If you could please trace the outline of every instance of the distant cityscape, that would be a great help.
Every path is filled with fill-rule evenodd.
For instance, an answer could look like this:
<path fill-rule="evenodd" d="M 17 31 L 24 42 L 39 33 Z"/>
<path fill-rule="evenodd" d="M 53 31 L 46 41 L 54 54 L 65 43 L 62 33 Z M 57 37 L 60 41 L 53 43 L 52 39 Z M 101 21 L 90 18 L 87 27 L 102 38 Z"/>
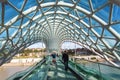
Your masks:
<path fill-rule="evenodd" d="M 22 51 L 14 57 L 17 58 L 19 58 L 17 57 L 22 58 L 35 57 L 35 58 L 40 57 L 41 57 L 45 56 L 46 50 L 46 48 L 26 48 L 26 49 Z M 62 49 L 61 52 L 65 50 L 67 50 L 68 54 L 71 55 L 95 55 L 93 52 L 85 48 L 79 48 L 75 49 Z"/>
<path fill-rule="evenodd" d="M 33 58 L 44 57 L 46 49 L 44 48 L 27 48 L 25 49 L 15 56 L 14 58 L 31 58 L 32 57 Z"/>

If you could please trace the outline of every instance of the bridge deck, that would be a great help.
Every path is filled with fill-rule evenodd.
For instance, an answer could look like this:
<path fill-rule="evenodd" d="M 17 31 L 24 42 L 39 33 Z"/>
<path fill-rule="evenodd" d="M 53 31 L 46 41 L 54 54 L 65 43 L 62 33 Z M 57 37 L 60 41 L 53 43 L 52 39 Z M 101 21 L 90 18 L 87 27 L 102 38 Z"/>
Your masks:
<path fill-rule="evenodd" d="M 22 80 L 24 79 L 25 80 L 79 80 L 75 77 L 75 73 L 74 75 L 68 68 L 68 71 L 65 71 L 64 66 L 64 64 L 58 59 L 60 58 L 57 58 L 56 63 L 57 64 L 52 63 L 51 59 L 52 60 L 49 56 L 49 58 L 45 63 L 40 66 L 39 65 L 38 63 L 38 67 L 36 64 L 37 67 L 33 69 L 30 73 L 28 71 L 29 74 L 24 76 L 21 78 L 19 79 Z"/>
<path fill-rule="evenodd" d="M 109 76 L 109 74 L 112 75 L 110 74 L 112 73 L 104 74 L 103 74 L 97 71 L 97 70 L 89 69 L 87 68 L 91 66 L 86 67 L 81 65 L 78 65 L 72 61 L 69 61 L 69 67 L 68 71 L 65 71 L 64 66 L 64 65 L 59 58 L 60 58 L 62 57 L 57 57 L 57 61 L 56 65 L 52 63 L 52 61 L 50 60 L 52 60 L 50 56 L 49 56 L 45 58 L 27 70 L 14 75 L 7 79 L 8 80 L 111 80 L 116 79 L 114 80 L 119 80 L 118 76 L 120 75 L 116 75 L 120 73 L 118 72 L 117 74 L 112 71 L 113 73 L 112 72 L 113 77 Z M 118 70 L 116 71 L 115 72 L 119 71 L 120 70 L 112 67 L 109 69 L 111 69 Z M 98 66 L 98 63 L 94 63 L 94 65 Z M 106 66 L 105 65 L 106 69 L 108 69 L 110 68 L 106 68 L 108 67 Z M 104 66 L 101 66 L 101 70 L 102 68 Z M 114 77 L 115 74 L 115 79 Z"/>
<path fill-rule="evenodd" d="M 57 61 L 57 65 L 53 64 L 50 64 L 50 68 L 47 75 L 48 75 L 48 80 L 78 80 L 70 70 L 66 71 L 65 72 L 64 66 L 58 59 Z"/>

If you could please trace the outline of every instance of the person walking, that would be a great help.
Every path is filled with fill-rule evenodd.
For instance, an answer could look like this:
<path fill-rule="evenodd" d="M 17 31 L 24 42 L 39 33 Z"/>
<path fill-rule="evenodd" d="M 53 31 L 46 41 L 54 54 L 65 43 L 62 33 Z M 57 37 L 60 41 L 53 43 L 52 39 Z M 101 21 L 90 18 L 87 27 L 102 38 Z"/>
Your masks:
<path fill-rule="evenodd" d="M 51 54 L 52 58 L 52 63 L 56 64 L 56 52 L 55 51 Z"/>
<path fill-rule="evenodd" d="M 62 55 L 62 59 L 64 63 L 65 68 L 66 72 L 68 69 L 68 65 L 69 57 L 67 51 L 64 51 Z"/>

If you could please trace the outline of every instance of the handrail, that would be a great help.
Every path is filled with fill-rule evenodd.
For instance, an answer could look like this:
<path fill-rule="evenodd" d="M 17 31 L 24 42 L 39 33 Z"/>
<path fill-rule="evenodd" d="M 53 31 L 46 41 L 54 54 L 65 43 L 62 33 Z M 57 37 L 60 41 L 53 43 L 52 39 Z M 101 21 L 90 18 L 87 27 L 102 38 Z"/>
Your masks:
<path fill-rule="evenodd" d="M 12 80 L 17 77 L 21 76 L 25 74 L 33 68 L 37 63 L 34 64 L 26 69 L 25 70 L 14 73 L 14 74 L 7 78 L 7 80 Z"/>
<path fill-rule="evenodd" d="M 85 70 L 88 69 L 88 72 L 89 70 L 93 71 L 106 79 L 111 80 L 111 79 L 114 80 L 115 79 L 115 80 L 119 80 L 119 78 L 120 78 L 119 75 L 120 74 L 120 68 L 119 67 L 115 67 L 116 66 L 108 65 L 109 64 L 99 63 L 99 62 L 88 61 L 90 60 L 80 59 L 80 61 L 79 61 L 80 63 L 77 63 L 77 65 L 79 65 L 82 69 L 85 69 Z M 84 61 L 85 61 L 85 62 Z M 85 68 L 86 68 L 86 69 Z"/>
<path fill-rule="evenodd" d="M 17 77 L 21 76 L 28 72 L 32 67 L 29 67 L 29 68 L 23 71 L 20 71 L 15 73 L 6 80 L 12 80 Z"/>
<path fill-rule="evenodd" d="M 79 65 L 72 61 L 70 61 L 71 67 L 72 68 L 73 66 L 74 71 L 80 75 L 82 75 L 80 76 L 86 80 L 87 78 L 87 76 L 92 76 L 96 79 L 101 78 L 99 79 L 105 80 L 112 80 L 110 78 L 108 79 L 104 76 L 101 76 L 100 74 L 93 70 L 88 69 L 85 67 L 83 67 Z M 76 68 L 76 69 L 75 70 L 75 68 Z"/>
<path fill-rule="evenodd" d="M 117 68 L 120 69 L 120 67 L 118 67 L 111 65 L 98 62 L 96 62 L 84 59 L 84 61 L 86 61 L 98 64 L 105 65 L 111 67 Z M 83 60 L 83 59 L 82 58 L 82 60 Z"/>
<path fill-rule="evenodd" d="M 71 72 L 74 73 L 75 76 L 80 80 L 84 80 L 84 76 L 83 78 L 82 74 L 80 74 L 74 69 L 70 66 L 68 67 Z"/>
<path fill-rule="evenodd" d="M 44 59 L 39 62 L 41 63 L 39 63 L 34 67 L 25 75 L 21 78 L 19 79 L 21 80 L 25 79 L 33 70 L 39 66 L 41 66 L 45 61 L 45 59 Z"/>
<path fill-rule="evenodd" d="M 49 70 L 50 64 L 49 59 L 47 62 L 46 60 L 47 67 L 45 68 L 47 68 L 44 74 L 45 74 L 42 80 L 47 80 L 48 75 L 47 77 L 46 73 L 47 74 Z"/>

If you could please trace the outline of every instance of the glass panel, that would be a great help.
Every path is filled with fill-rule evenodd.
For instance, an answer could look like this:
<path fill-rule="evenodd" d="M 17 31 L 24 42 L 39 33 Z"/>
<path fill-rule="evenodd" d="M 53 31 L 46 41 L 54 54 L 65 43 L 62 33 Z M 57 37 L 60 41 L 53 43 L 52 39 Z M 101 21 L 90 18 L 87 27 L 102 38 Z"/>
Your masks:
<path fill-rule="evenodd" d="M 90 0 L 92 1 L 92 5 L 95 10 L 108 2 L 108 0 Z"/>
<path fill-rule="evenodd" d="M 82 1 L 78 2 L 78 6 L 79 6 L 89 11 L 91 11 L 89 4 L 89 0 L 80 0 Z"/>
<path fill-rule="evenodd" d="M 105 45 L 99 40 L 98 40 L 97 44 L 100 48 L 104 50 L 105 49 L 106 49 Z"/>
<path fill-rule="evenodd" d="M 112 20 L 113 22 L 120 21 L 120 6 L 119 6 L 115 4 L 114 3 L 113 11 Z"/>
<path fill-rule="evenodd" d="M 111 26 L 114 30 L 120 34 L 120 24 L 116 24 Z"/>
<path fill-rule="evenodd" d="M 33 22 L 31 22 L 30 29 L 33 28 L 33 29 L 37 28 L 35 23 Z"/>
<path fill-rule="evenodd" d="M 21 31 L 19 31 L 16 35 L 15 37 L 18 38 L 21 36 Z"/>
<path fill-rule="evenodd" d="M 86 16 L 86 15 L 81 12 L 82 11 L 77 11 L 77 16 L 78 14 L 79 18 L 82 18 Z"/>
<path fill-rule="evenodd" d="M 81 38 L 85 40 L 85 36 L 83 35 L 81 35 Z"/>
<path fill-rule="evenodd" d="M 77 19 L 74 23 L 75 23 L 74 26 L 79 29 L 80 27 L 79 28 L 80 23 Z"/>
<path fill-rule="evenodd" d="M 8 53 L 12 47 L 12 45 L 11 41 L 8 41 L 6 44 L 4 51 L 5 54 L 8 54 Z M 8 56 L 9 55 L 7 55 L 7 56 Z"/>
<path fill-rule="evenodd" d="M 14 23 L 12 27 L 19 28 L 20 26 L 21 20 L 23 19 L 20 19 L 18 20 Z"/>
<path fill-rule="evenodd" d="M 0 31 L 2 29 L 1 25 L 0 27 Z"/>
<path fill-rule="evenodd" d="M 55 11 L 55 8 L 53 7 L 45 7 L 40 9 L 44 12 L 45 12 L 49 10 L 50 8 L 50 11 Z"/>
<path fill-rule="evenodd" d="M 115 48 L 115 52 L 120 56 L 120 41 Z M 118 62 L 117 62 L 118 64 L 120 63 Z"/>
<path fill-rule="evenodd" d="M 0 51 L 2 47 L 3 46 L 2 41 L 0 38 Z"/>
<path fill-rule="evenodd" d="M 81 23 L 80 22 L 80 27 L 83 28 L 85 28 L 85 26 Z"/>
<path fill-rule="evenodd" d="M 9 5 L 5 5 L 5 18 L 4 16 L 5 20 L 4 18 L 5 22 L 5 23 L 12 19 L 14 17 L 19 14 L 17 11 L 10 6 Z M 14 13 L 14 14 L 13 15 L 13 13 Z"/>
<path fill-rule="evenodd" d="M 33 29 L 31 30 L 30 31 L 30 35 L 34 34 L 33 33 Z"/>
<path fill-rule="evenodd" d="M 12 39 L 13 43 L 16 44 L 19 40 L 20 39 L 16 37 Z"/>
<path fill-rule="evenodd" d="M 86 24 L 90 25 L 90 22 L 88 17 L 84 18 L 83 20 Z"/>
<path fill-rule="evenodd" d="M 79 31 L 80 34 L 83 35 L 84 35 L 83 30 Z"/>
<path fill-rule="evenodd" d="M 62 0 L 65 2 L 69 3 L 73 3 L 72 0 Z"/>
<path fill-rule="evenodd" d="M 22 33 L 24 33 L 27 29 L 27 27 L 23 27 L 25 28 L 22 28 Z"/>
<path fill-rule="evenodd" d="M 106 65 L 105 64 L 105 63 L 108 64 L 106 61 L 101 63 L 100 61 L 100 63 L 94 62 L 96 63 L 84 60 L 77 60 L 76 58 L 77 62 L 77 63 L 80 67 L 81 68 L 89 73 L 92 72 L 98 74 L 100 75 L 98 76 L 102 76 L 103 80 L 119 80 L 120 78 L 119 73 L 120 75 L 120 69 L 112 66 Z M 102 80 L 101 78 L 100 80 Z"/>
<path fill-rule="evenodd" d="M 61 7 L 57 7 L 57 10 L 60 11 L 64 12 L 64 11 Z M 56 13 L 56 15 L 57 15 L 57 14 Z"/>
<path fill-rule="evenodd" d="M 103 37 L 114 38 L 116 38 L 106 29 L 104 29 Z"/>
<path fill-rule="evenodd" d="M 97 22 L 97 21 L 91 18 L 90 17 L 92 27 L 102 26 Z"/>
<path fill-rule="evenodd" d="M 1 60 L 4 56 L 2 52 L 0 52 L 0 58 Z"/>
<path fill-rule="evenodd" d="M 9 37 L 13 37 L 13 34 L 19 29 L 14 28 L 10 28 L 8 29 Z"/>
<path fill-rule="evenodd" d="M 33 12 L 32 12 L 26 16 L 33 17 L 35 15 L 36 11 L 35 11 Z"/>
<path fill-rule="evenodd" d="M 2 7 L 1 7 L 0 8 L 0 23 L 1 25 L 2 17 Z M 1 5 L 1 4 L 0 2 L 0 7 Z"/>
<path fill-rule="evenodd" d="M 36 22 L 38 22 L 42 19 L 40 18 L 35 19 Z"/>
<path fill-rule="evenodd" d="M 75 22 L 77 24 L 76 28 L 80 31 L 81 30 L 80 27 L 80 23 L 77 22 L 79 21 Z"/>
<path fill-rule="evenodd" d="M 6 40 L 0 38 L 0 50 L 2 48 L 6 41 Z"/>
<path fill-rule="evenodd" d="M 86 38 L 86 43 L 89 45 L 93 44 L 91 40 L 87 37 Z"/>
<path fill-rule="evenodd" d="M 72 29 L 74 29 L 74 26 L 70 25 L 69 24 L 69 28 Z M 72 30 L 72 31 L 73 31 L 74 30 Z"/>
<path fill-rule="evenodd" d="M 27 30 L 22 33 L 22 37 L 26 36 L 26 35 L 28 31 Z"/>
<path fill-rule="evenodd" d="M 71 17 L 69 17 L 70 21 L 75 22 L 77 20 L 75 18 Z"/>
<path fill-rule="evenodd" d="M 101 27 L 93 27 L 93 28 L 96 32 L 96 34 L 97 32 L 100 36 L 102 33 L 103 28 Z"/>
<path fill-rule="evenodd" d="M 97 38 L 98 37 L 91 36 L 91 37 L 96 43 Z"/>
<path fill-rule="evenodd" d="M 40 9 L 38 12 L 37 10 L 36 16 L 40 15 L 41 13 Z"/>
<path fill-rule="evenodd" d="M 0 35 L 0 39 L 6 39 L 7 34 L 6 31 L 7 30 L 3 31 Z"/>
<path fill-rule="evenodd" d="M 69 18 L 70 20 L 69 16 L 65 16 L 65 20 L 66 19 L 70 21 Z M 61 15 L 59 16 L 63 18 L 64 16 L 65 15 Z"/>
<path fill-rule="evenodd" d="M 120 50 L 120 41 L 115 48 L 118 50 Z"/>
<path fill-rule="evenodd" d="M 72 15 L 77 16 L 76 10 L 73 9 L 71 12 Z"/>
<path fill-rule="evenodd" d="M 102 19 L 106 22 L 109 22 L 109 18 L 110 8 L 111 7 L 107 6 L 106 7 L 102 9 L 95 13 L 95 15 L 96 15 Z"/>
<path fill-rule="evenodd" d="M 83 29 L 87 34 L 89 29 L 88 28 L 83 28 Z"/>
<path fill-rule="evenodd" d="M 112 47 L 115 45 L 116 41 L 117 40 L 109 39 L 104 38 L 103 41 L 104 39 L 106 43 Z"/>
<path fill-rule="evenodd" d="M 63 8 L 69 12 L 73 9 L 72 8 L 66 7 L 61 7 Z"/>
<path fill-rule="evenodd" d="M 23 36 L 25 42 L 27 40 L 27 36 L 25 36 L 27 35 Z"/>
<path fill-rule="evenodd" d="M 94 44 L 93 43 L 91 47 L 94 49 L 97 49 L 96 45 Z"/>
<path fill-rule="evenodd" d="M 37 6 L 37 4 L 36 0 L 27 0 L 27 2 L 24 8 L 24 10 L 28 9 L 34 6 Z"/>
<path fill-rule="evenodd" d="M 28 20 L 29 22 L 29 19 L 25 17 L 23 19 L 23 24 L 27 22 Z"/>
<path fill-rule="evenodd" d="M 22 7 L 23 3 L 25 0 L 13 0 L 15 1 L 11 0 L 8 0 L 9 2 L 13 4 L 16 8 L 20 9 Z"/>

